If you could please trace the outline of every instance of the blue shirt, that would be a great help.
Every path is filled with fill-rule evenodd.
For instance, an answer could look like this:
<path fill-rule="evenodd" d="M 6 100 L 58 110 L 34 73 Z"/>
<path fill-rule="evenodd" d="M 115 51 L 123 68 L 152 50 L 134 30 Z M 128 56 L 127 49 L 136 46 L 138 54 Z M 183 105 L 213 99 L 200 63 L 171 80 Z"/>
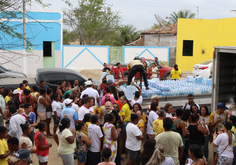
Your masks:
<path fill-rule="evenodd" d="M 38 85 L 37 90 L 40 94 L 40 91 L 41 87 L 39 86 Z M 45 85 L 44 88 L 46 90 L 49 88 L 48 85 Z"/>
<path fill-rule="evenodd" d="M 61 113 L 60 120 L 62 120 L 64 118 L 69 118 L 70 120 L 70 128 L 75 128 L 75 121 L 79 120 L 78 119 L 78 116 L 75 110 L 72 108 L 68 106 L 64 108 Z"/>
<path fill-rule="evenodd" d="M 27 115 L 24 113 L 21 115 L 25 117 L 27 125 L 28 124 L 34 124 L 32 123 L 36 122 L 36 116 L 34 112 L 30 112 L 30 113 L 31 114 Z M 32 132 L 34 129 L 32 126 L 31 128 Z"/>

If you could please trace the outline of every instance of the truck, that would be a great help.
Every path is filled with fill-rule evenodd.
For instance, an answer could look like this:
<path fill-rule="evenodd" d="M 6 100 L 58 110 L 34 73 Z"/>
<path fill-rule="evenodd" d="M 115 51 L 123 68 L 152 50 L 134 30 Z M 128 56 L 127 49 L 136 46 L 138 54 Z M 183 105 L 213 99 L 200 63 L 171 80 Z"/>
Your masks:
<path fill-rule="evenodd" d="M 170 73 L 173 68 L 159 64 L 159 68 L 158 66 L 160 73 L 160 78 L 166 80 L 167 80 L 171 79 L 170 74 Z M 151 71 L 152 73 L 152 63 L 156 62 L 152 59 L 139 58 L 142 63 L 146 62 L 148 67 L 149 67 L 149 71 L 148 76 L 150 78 L 152 74 Z M 122 68 L 124 72 L 124 76 L 126 77 L 128 76 L 127 65 L 128 64 L 121 64 L 121 68 Z M 110 63 L 109 62 L 108 66 L 113 72 L 114 68 L 116 68 L 115 64 L 114 63 Z M 138 72 L 135 76 L 136 79 L 140 78 L 140 76 Z"/>
<path fill-rule="evenodd" d="M 233 98 L 234 103 L 235 102 L 236 96 L 236 47 L 216 47 L 214 48 L 213 59 L 213 63 L 212 78 L 213 76 L 212 83 L 212 108 L 211 106 L 212 111 L 218 110 L 217 109 L 217 103 L 220 102 L 226 103 L 231 99 L 229 98 Z"/>
<path fill-rule="evenodd" d="M 46 82 L 44 83 L 50 87 L 53 91 L 53 92 L 57 92 L 56 91 L 58 84 L 59 81 L 66 81 L 71 83 L 72 86 L 76 78 L 78 80 L 80 85 L 83 86 L 84 86 L 84 82 L 88 79 L 79 73 L 73 70 L 64 68 L 39 68 L 38 70 L 37 68 L 36 77 L 34 78 L 8 78 L 0 79 L 0 83 L 5 89 L 9 89 L 13 90 L 17 88 L 18 88 L 19 84 L 22 83 L 23 80 L 27 80 L 29 84 L 30 87 L 34 86 L 39 86 L 40 81 L 43 80 Z M 95 80 L 94 81 L 95 85 L 96 85 L 100 82 Z"/>

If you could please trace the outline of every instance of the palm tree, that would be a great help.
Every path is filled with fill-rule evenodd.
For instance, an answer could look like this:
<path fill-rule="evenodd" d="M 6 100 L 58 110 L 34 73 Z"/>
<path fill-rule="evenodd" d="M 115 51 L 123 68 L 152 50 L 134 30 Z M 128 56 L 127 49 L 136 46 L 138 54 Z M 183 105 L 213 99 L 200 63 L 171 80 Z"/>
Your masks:
<path fill-rule="evenodd" d="M 139 36 L 140 32 L 136 30 L 138 29 L 132 25 L 124 25 L 126 26 L 122 26 L 116 34 L 112 43 L 113 46 L 121 46 L 126 44 L 126 43 L 134 40 Z"/>
<path fill-rule="evenodd" d="M 173 23 L 177 23 L 178 18 L 186 18 L 190 19 L 195 18 L 196 14 L 194 12 L 193 14 L 191 10 L 179 10 L 181 11 L 171 13 L 171 17 L 169 17 L 170 22 Z"/>

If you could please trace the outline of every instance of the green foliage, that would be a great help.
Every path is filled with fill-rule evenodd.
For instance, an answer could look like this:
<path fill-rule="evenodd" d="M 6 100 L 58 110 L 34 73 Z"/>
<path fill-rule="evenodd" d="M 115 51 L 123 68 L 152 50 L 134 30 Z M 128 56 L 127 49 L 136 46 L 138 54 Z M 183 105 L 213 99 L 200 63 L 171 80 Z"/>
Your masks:
<path fill-rule="evenodd" d="M 190 10 L 179 10 L 181 11 L 171 13 L 171 17 L 169 17 L 169 21 L 172 23 L 177 23 L 178 18 L 186 18 L 190 19 L 195 18 L 196 14 L 194 13 Z"/>
<path fill-rule="evenodd" d="M 72 28 L 71 33 L 73 34 L 71 39 L 70 37 L 70 41 L 79 41 L 80 45 L 84 45 L 86 44 L 91 45 L 104 44 L 109 43 L 110 39 L 110 36 L 114 35 L 115 32 L 118 28 L 119 23 L 121 18 L 119 14 L 121 13 L 117 12 L 113 12 L 111 7 L 113 6 L 106 4 L 105 5 L 105 0 L 79 0 L 78 4 L 79 6 L 77 7 L 64 10 L 64 23 L 71 28 Z"/>
<path fill-rule="evenodd" d="M 140 35 L 140 31 L 137 31 L 137 28 L 132 25 L 124 25 L 126 26 L 121 26 L 117 33 L 116 34 L 113 40 L 112 45 L 115 46 L 121 46 L 126 45 L 127 42 L 135 41 L 134 40 Z"/>

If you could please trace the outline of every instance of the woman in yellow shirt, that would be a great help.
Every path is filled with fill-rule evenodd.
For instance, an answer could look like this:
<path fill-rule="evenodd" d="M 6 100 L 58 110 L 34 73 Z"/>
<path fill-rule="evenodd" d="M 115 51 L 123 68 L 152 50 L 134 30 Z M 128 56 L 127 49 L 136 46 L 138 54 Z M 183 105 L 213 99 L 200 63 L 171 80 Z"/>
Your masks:
<path fill-rule="evenodd" d="M 162 110 L 156 113 L 159 115 L 159 118 L 156 119 L 153 123 L 153 130 L 155 133 L 155 139 L 157 135 L 163 132 L 164 132 L 163 123 L 163 119 L 167 118 L 166 117 L 166 115 L 165 111 Z"/>
<path fill-rule="evenodd" d="M 10 99 L 11 101 L 12 90 L 6 89 L 4 95 L 3 96 L 5 100 L 6 106 L 7 104 L 7 103 Z"/>
<path fill-rule="evenodd" d="M 143 114 L 142 110 L 139 110 L 135 113 L 138 115 L 139 119 L 138 124 L 137 125 L 141 132 L 144 133 L 145 127 L 145 123 L 142 118 Z"/>
<path fill-rule="evenodd" d="M 84 125 L 84 129 L 83 133 L 87 135 L 88 137 L 88 127 L 91 123 L 91 114 L 90 113 L 86 113 L 84 116 L 83 122 L 86 123 Z"/>
<path fill-rule="evenodd" d="M 120 148 L 119 153 L 122 160 L 121 154 L 122 155 L 123 146 L 126 134 L 126 127 L 127 125 L 130 121 L 131 115 L 131 111 L 132 107 L 129 102 L 129 100 L 125 97 L 127 96 L 121 96 L 120 99 L 121 104 L 123 105 L 119 113 L 122 122 L 120 124 L 121 131 L 120 134 L 120 146 L 119 146 Z"/>
<path fill-rule="evenodd" d="M 133 106 L 133 111 L 136 115 L 137 111 L 141 110 L 139 111 L 142 111 L 142 108 L 140 104 L 139 103 L 135 103 Z M 143 112 L 142 115 L 142 120 L 146 123 L 147 122 L 146 117 L 146 116 Z"/>
<path fill-rule="evenodd" d="M 180 77 L 182 77 L 182 73 L 180 69 L 178 69 L 178 65 L 176 63 L 174 66 L 174 69 L 171 71 L 170 76 L 172 80 L 179 80 Z"/>

